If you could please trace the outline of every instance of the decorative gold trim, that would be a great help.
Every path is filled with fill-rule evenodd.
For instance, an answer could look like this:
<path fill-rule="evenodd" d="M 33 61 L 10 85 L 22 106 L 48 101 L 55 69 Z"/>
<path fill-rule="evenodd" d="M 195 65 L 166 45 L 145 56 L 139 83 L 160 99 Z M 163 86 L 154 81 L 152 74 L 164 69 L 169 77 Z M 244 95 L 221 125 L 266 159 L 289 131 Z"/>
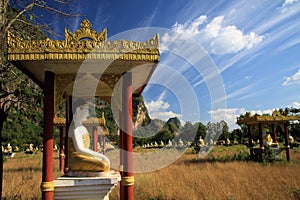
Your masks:
<path fill-rule="evenodd" d="M 59 156 L 64 157 L 65 157 L 65 154 L 59 154 Z"/>
<path fill-rule="evenodd" d="M 41 185 L 41 190 L 44 192 L 50 191 L 54 191 L 55 186 L 53 181 L 51 182 L 42 182 Z"/>
<path fill-rule="evenodd" d="M 55 77 L 55 85 L 58 86 L 65 86 L 63 87 L 55 87 L 55 112 L 63 100 L 63 96 L 65 95 L 67 95 L 65 96 L 72 95 L 74 83 L 76 78 L 78 78 L 78 79 L 84 75 L 72 74 L 56 74 Z M 107 87 L 113 89 L 119 80 L 120 78 L 120 76 L 113 74 L 102 74 L 100 78 L 100 80 L 98 84 L 102 84 L 103 83 L 107 85 Z M 54 121 L 55 125 L 59 126 L 59 121 Z M 97 78 L 98 80 L 98 77 L 94 77 Z"/>
<path fill-rule="evenodd" d="M 88 118 L 87 120 L 83 121 L 83 125 L 88 126 L 94 126 L 92 125 L 101 126 L 106 126 L 106 122 L 105 117 L 106 116 L 102 115 L 101 118 Z M 66 119 L 64 118 L 55 118 L 53 119 L 54 123 L 54 126 L 65 126 L 66 124 Z"/>
<path fill-rule="evenodd" d="M 99 35 L 96 31 L 92 29 L 89 21 L 85 19 L 80 25 L 82 27 L 78 30 L 76 30 L 74 34 L 67 29 L 65 29 L 65 40 L 52 40 L 48 38 L 43 40 L 24 40 L 15 36 L 10 32 L 8 32 L 8 60 L 12 61 L 21 60 L 83 60 L 87 59 L 98 60 L 121 60 L 144 61 L 158 62 L 160 57 L 159 48 L 159 35 L 157 34 L 152 38 L 144 42 L 139 42 L 123 40 L 113 41 L 107 41 L 107 31 L 105 28 Z"/>
<path fill-rule="evenodd" d="M 134 184 L 134 176 L 126 176 L 121 178 L 123 179 L 121 180 L 122 184 L 122 185 L 127 186 L 135 185 Z"/>

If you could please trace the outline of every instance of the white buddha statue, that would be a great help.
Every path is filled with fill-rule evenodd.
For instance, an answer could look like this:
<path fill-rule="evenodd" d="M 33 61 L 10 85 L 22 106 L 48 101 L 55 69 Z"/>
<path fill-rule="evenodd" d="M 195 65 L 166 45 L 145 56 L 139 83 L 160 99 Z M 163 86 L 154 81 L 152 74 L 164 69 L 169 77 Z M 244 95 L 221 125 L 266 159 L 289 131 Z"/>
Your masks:
<path fill-rule="evenodd" d="M 105 172 L 109 171 L 110 167 L 110 161 L 106 156 L 101 153 L 96 152 L 89 148 L 90 146 L 90 137 L 87 129 L 82 124 L 83 121 L 86 120 L 89 114 L 89 109 L 87 104 L 81 105 L 79 104 L 76 108 L 75 114 L 73 116 L 73 123 L 74 129 L 70 127 L 69 136 L 69 150 L 68 148 L 69 156 L 69 171 L 84 171 L 101 172 Z"/>

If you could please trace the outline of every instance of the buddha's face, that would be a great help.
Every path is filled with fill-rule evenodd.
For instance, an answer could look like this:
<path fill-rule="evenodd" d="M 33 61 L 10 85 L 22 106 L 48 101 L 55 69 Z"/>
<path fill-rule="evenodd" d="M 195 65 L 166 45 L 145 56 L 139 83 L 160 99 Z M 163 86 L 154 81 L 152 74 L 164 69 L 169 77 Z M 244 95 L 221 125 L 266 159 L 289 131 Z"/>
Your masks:
<path fill-rule="evenodd" d="M 84 105 L 79 107 L 76 109 L 76 120 L 80 122 L 84 121 L 85 120 L 86 120 L 89 115 L 89 110 L 88 105 Z"/>

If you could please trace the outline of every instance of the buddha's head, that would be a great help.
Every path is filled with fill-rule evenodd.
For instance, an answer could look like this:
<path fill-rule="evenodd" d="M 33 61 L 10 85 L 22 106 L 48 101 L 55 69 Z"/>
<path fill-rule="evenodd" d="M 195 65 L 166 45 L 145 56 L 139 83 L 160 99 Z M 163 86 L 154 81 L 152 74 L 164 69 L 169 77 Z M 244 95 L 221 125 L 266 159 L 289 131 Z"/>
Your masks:
<path fill-rule="evenodd" d="M 81 124 L 82 122 L 82 121 L 86 120 L 89 115 L 89 108 L 88 104 L 84 101 L 83 100 L 79 100 L 75 102 L 73 106 L 74 109 L 73 114 L 74 112 L 73 117 L 73 119 L 76 124 Z"/>

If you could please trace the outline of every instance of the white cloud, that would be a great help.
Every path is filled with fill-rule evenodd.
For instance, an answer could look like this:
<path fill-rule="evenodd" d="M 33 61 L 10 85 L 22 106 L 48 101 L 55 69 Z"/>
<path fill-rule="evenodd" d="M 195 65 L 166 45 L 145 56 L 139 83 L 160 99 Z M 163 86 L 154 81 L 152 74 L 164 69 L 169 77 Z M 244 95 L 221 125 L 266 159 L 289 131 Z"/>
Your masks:
<path fill-rule="evenodd" d="M 266 114 L 272 114 L 273 110 L 269 109 L 263 110 L 253 110 L 249 111 L 244 108 L 221 108 L 223 109 L 212 110 L 208 111 L 211 116 L 212 122 L 218 122 L 222 120 L 226 121 L 226 122 L 228 125 L 230 130 L 232 130 L 238 127 L 236 123 L 237 117 L 238 117 L 242 114 L 246 114 L 246 112 L 250 112 L 252 114 L 250 115 L 259 114 L 259 115 Z"/>
<path fill-rule="evenodd" d="M 292 103 L 293 107 L 300 108 L 300 103 L 298 102 L 294 102 Z"/>
<path fill-rule="evenodd" d="M 295 84 L 300 84 L 300 70 L 299 68 L 298 72 L 297 72 L 293 75 L 289 77 L 287 77 L 285 81 L 284 81 L 282 85 L 285 86 Z"/>
<path fill-rule="evenodd" d="M 227 26 L 223 25 L 224 16 L 220 16 L 216 17 L 209 22 L 207 22 L 207 16 L 202 15 L 193 21 L 182 24 L 176 22 L 172 28 L 173 34 L 165 34 L 162 38 L 162 47 L 165 48 L 167 43 L 177 40 L 180 37 L 177 35 L 183 35 L 186 37 L 192 38 L 199 42 L 202 46 L 212 54 L 219 55 L 234 53 L 247 49 L 251 49 L 255 45 L 261 42 L 264 37 L 253 32 L 246 34 L 241 30 L 239 30 L 235 25 Z"/>
<path fill-rule="evenodd" d="M 180 118 L 182 116 L 179 114 L 177 114 L 172 111 L 165 111 L 163 112 L 149 112 L 150 114 L 150 118 L 153 119 L 160 119 L 164 121 L 166 121 L 171 118 L 176 117 Z"/>
<path fill-rule="evenodd" d="M 160 109 L 164 110 L 168 109 L 170 106 L 171 105 L 167 102 L 165 102 L 161 100 L 156 100 L 158 101 L 152 101 L 148 103 L 146 103 L 146 105 L 148 109 L 148 110 L 152 112 L 162 110 Z"/>
<path fill-rule="evenodd" d="M 280 8 L 281 10 L 281 12 L 285 12 L 289 6 L 290 6 L 299 0 L 285 0 L 285 1 Z"/>
<path fill-rule="evenodd" d="M 160 119 L 164 121 L 167 121 L 169 118 L 176 117 L 180 118 L 181 116 L 181 114 L 174 113 L 173 111 L 167 110 L 170 108 L 170 104 L 168 102 L 164 102 L 161 97 L 156 101 L 145 102 L 145 104 L 147 108 L 151 119 Z"/>

